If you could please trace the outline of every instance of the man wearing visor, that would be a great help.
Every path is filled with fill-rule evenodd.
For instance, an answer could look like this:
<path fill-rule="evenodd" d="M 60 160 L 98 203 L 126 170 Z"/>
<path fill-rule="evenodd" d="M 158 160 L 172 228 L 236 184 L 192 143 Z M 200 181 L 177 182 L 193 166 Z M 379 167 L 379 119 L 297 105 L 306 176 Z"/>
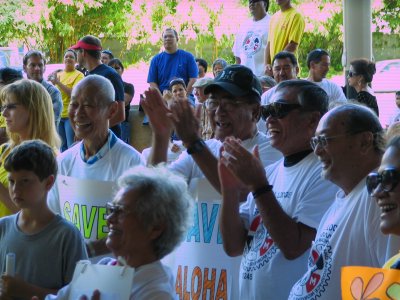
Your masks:
<path fill-rule="evenodd" d="M 381 212 L 376 202 L 368 194 L 381 188 L 375 174 L 367 175 L 379 166 L 384 148 L 384 133 L 378 118 L 371 110 L 363 106 L 349 103 L 337 107 L 328 112 L 320 121 L 315 136 L 311 139 L 311 144 L 322 165 L 322 176 L 333 183 L 340 187 L 335 200 L 323 217 L 320 224 L 313 244 L 309 253 L 308 269 L 292 288 L 289 299 L 341 299 L 341 268 L 348 265 L 380 267 L 392 256 L 397 253 L 400 246 L 398 237 L 383 235 L 380 230 L 380 216 Z"/>
<path fill-rule="evenodd" d="M 306 270 L 308 253 L 316 234 L 316 230 L 323 215 L 330 205 L 337 190 L 336 186 L 321 178 L 321 165 L 311 148 L 310 141 L 314 134 L 320 119 L 326 112 L 328 107 L 328 96 L 322 89 L 310 82 L 303 80 L 289 80 L 279 83 L 273 98 L 273 102 L 262 110 L 273 147 L 280 151 L 284 157 L 265 169 L 259 159 L 257 151 L 250 153 L 234 138 L 225 139 L 220 159 L 219 170 L 223 200 L 220 225 L 225 250 L 229 256 L 243 255 L 240 270 L 240 299 L 287 299 L 291 287 Z M 238 186 L 244 186 L 251 191 L 246 202 L 240 205 Z"/>
<path fill-rule="evenodd" d="M 118 104 L 116 113 L 110 118 L 110 129 L 115 133 L 117 137 L 121 138 L 121 130 L 120 123 L 125 120 L 124 91 L 122 78 L 114 69 L 106 65 L 101 62 L 101 53 L 102 47 L 101 42 L 96 36 L 86 35 L 74 45 L 70 47 L 77 51 L 77 60 L 79 65 L 85 67 L 88 71 L 90 75 L 96 74 L 107 78 L 113 85 L 115 93 L 115 100 Z"/>

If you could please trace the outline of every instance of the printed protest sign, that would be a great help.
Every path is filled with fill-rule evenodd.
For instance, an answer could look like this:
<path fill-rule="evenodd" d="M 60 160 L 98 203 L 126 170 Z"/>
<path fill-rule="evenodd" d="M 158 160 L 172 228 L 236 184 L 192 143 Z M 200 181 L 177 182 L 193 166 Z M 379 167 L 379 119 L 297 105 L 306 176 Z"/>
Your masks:
<path fill-rule="evenodd" d="M 341 273 L 341 277 L 342 299 L 345 300 L 378 299 L 385 299 L 396 300 L 400 299 L 400 270 L 385 269 L 355 266 L 349 266 L 347 267 L 343 267 Z"/>
<path fill-rule="evenodd" d="M 179 299 L 227 299 L 231 300 L 239 299 L 238 288 L 240 257 L 233 258 L 226 255 L 223 249 L 221 234 L 219 228 L 218 221 L 221 205 L 221 196 L 204 178 L 191 183 L 191 188 L 195 203 L 193 222 L 186 235 L 185 239 L 179 247 L 170 255 L 163 260 L 173 271 L 175 278 L 175 290 Z"/>
<path fill-rule="evenodd" d="M 85 240 L 95 240 L 100 239 L 106 236 L 108 231 L 105 216 L 106 212 L 105 203 L 112 201 L 116 184 L 113 182 L 81 179 L 60 175 L 58 175 L 57 181 L 59 192 L 61 212 L 63 217 L 75 224 L 82 234 Z"/>

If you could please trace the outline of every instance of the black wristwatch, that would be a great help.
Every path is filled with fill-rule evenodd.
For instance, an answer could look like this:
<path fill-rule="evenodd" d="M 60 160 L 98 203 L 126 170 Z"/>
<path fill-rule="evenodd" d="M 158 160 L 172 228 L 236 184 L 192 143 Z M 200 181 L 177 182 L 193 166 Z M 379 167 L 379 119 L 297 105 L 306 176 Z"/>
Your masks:
<path fill-rule="evenodd" d="M 187 153 L 190 155 L 198 153 L 202 151 L 206 146 L 206 145 L 204 141 L 205 140 L 199 139 L 192 143 L 191 143 L 189 147 L 187 147 Z"/>

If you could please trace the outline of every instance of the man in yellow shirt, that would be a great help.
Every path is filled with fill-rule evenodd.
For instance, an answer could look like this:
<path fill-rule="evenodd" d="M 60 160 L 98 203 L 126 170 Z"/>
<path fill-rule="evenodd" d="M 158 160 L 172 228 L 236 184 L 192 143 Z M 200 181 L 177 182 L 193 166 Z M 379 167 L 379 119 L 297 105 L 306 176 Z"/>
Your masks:
<path fill-rule="evenodd" d="M 297 50 L 304 32 L 305 24 L 303 16 L 295 9 L 291 5 L 290 0 L 275 0 L 280 7 L 280 10 L 273 15 L 271 19 L 268 36 L 268 42 L 265 51 L 265 73 L 270 76 L 272 76 L 272 71 L 271 62 L 273 57 L 280 51 L 286 51 L 294 53 L 297 58 Z"/>

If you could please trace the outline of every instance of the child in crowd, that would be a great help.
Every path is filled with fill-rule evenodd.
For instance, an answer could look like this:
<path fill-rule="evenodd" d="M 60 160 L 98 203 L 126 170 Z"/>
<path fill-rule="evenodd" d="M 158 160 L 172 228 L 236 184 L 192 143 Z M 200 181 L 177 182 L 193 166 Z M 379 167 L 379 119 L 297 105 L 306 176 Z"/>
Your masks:
<path fill-rule="evenodd" d="M 42 299 L 49 293 L 54 293 L 71 281 L 76 264 L 79 260 L 87 259 L 86 249 L 81 235 L 75 226 L 50 210 L 47 205 L 47 194 L 55 182 L 57 171 L 57 164 L 53 149 L 40 140 L 31 140 L 22 143 L 14 148 L 4 162 L 4 167 L 8 173 L 10 197 L 16 206 L 21 210 L 17 213 L 0 219 L 0 272 L 5 272 L 6 257 L 8 253 L 15 253 L 15 276 L 7 274 L 1 276 L 0 293 L 0 299 L 30 299 L 35 295 Z"/>

